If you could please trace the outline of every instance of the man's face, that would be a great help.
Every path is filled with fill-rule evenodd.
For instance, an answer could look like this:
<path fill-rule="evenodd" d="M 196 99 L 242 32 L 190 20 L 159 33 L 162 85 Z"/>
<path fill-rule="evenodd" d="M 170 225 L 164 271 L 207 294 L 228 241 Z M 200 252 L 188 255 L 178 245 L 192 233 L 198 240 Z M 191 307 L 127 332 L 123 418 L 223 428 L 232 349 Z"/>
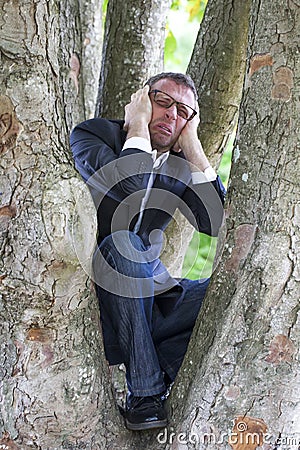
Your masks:
<path fill-rule="evenodd" d="M 153 95 L 150 95 L 152 106 L 152 117 L 149 126 L 152 148 L 161 153 L 169 151 L 175 144 L 182 130 L 185 126 L 187 122 L 185 119 L 177 115 L 177 110 L 176 103 L 167 109 L 155 103 L 153 99 Z M 195 109 L 195 98 L 192 90 L 188 87 L 177 83 L 170 79 L 161 79 L 151 86 L 151 90 L 158 89 L 168 94 L 176 100 L 190 106 Z"/>

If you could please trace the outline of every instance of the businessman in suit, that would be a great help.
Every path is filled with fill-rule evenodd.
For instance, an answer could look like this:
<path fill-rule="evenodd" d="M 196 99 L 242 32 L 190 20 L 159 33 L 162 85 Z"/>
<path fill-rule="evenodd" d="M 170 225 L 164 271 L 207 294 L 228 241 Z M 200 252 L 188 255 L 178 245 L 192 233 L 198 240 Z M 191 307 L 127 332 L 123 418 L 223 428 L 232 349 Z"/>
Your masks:
<path fill-rule="evenodd" d="M 106 356 L 110 364 L 125 363 L 128 392 L 124 414 L 126 427 L 134 431 L 167 426 L 167 418 L 163 402 L 166 389 L 174 380 L 184 357 L 192 331 L 210 279 L 198 280 L 174 279 L 161 262 L 160 255 L 164 240 L 164 232 L 176 209 L 180 209 L 197 230 L 216 237 L 223 218 L 224 187 L 207 160 L 197 136 L 199 121 L 196 89 L 190 76 L 173 73 L 163 73 L 150 78 L 143 88 L 132 94 L 130 103 L 125 106 L 125 120 L 109 120 L 98 118 L 86 121 L 74 128 L 71 137 L 71 145 L 76 167 L 88 185 L 97 210 L 98 224 L 98 246 L 93 259 L 94 278 L 100 306 L 101 319 Z"/>

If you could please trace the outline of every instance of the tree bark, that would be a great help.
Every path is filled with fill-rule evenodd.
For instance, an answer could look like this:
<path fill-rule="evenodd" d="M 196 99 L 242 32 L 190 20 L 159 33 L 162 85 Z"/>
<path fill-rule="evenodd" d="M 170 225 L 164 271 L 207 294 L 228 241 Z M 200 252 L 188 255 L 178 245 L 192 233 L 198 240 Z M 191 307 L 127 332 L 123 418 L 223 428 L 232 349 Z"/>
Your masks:
<path fill-rule="evenodd" d="M 239 131 L 234 150 L 232 175 L 227 204 L 227 229 L 222 258 L 214 273 L 207 297 L 196 324 L 192 340 L 170 402 L 170 408 L 173 413 L 173 437 L 167 430 L 165 443 L 173 442 L 172 449 L 193 448 L 193 442 L 202 443 L 200 448 L 245 450 L 274 448 L 278 445 L 298 445 L 300 404 L 299 389 L 299 299 L 299 178 L 300 160 L 297 146 L 299 141 L 299 54 L 297 46 L 300 23 L 300 7 L 296 2 L 263 0 L 253 3 L 251 15 L 247 72 L 239 121 Z M 230 429 L 233 434 L 230 440 L 228 434 Z"/>
<path fill-rule="evenodd" d="M 227 142 L 233 132 L 237 121 L 239 105 L 241 100 L 242 90 L 246 61 L 246 49 L 247 43 L 251 0 L 218 0 L 208 2 L 187 71 L 195 81 L 199 97 L 200 115 L 201 121 L 199 129 L 199 136 L 206 153 L 214 167 L 218 167 Z"/>
<path fill-rule="evenodd" d="M 85 0 L 79 0 L 79 14 L 75 16 L 76 24 L 76 28 L 81 35 L 80 38 L 81 42 L 81 46 L 78 50 L 78 53 L 80 61 L 80 79 L 83 93 L 84 113 L 85 118 L 89 119 L 94 117 L 95 107 L 97 98 L 98 88 L 97 88 L 101 66 L 101 56 L 103 40 L 102 37 L 102 1 L 96 0 L 89 0 L 89 7 L 87 7 Z"/>
<path fill-rule="evenodd" d="M 99 85 L 98 103 L 96 110 L 96 115 L 109 118 L 124 118 L 124 105 L 129 102 L 131 94 L 141 87 L 149 77 L 163 70 L 163 52 L 165 35 L 166 16 L 172 0 L 163 1 L 155 0 L 131 0 L 124 2 L 116 0 L 110 0 L 108 4 L 105 29 L 105 34 L 102 58 L 102 66 Z"/>
<path fill-rule="evenodd" d="M 0 24 L 1 36 L 0 145 L 1 161 L 0 190 L 1 264 L 0 273 L 1 355 L 0 388 L 1 406 L 0 429 L 0 447 L 13 449 L 102 448 L 103 441 L 117 432 L 119 422 L 109 385 L 106 381 L 109 375 L 103 352 L 97 302 L 81 264 L 84 260 L 87 268 L 93 250 L 95 229 L 94 210 L 88 193 L 73 166 L 69 150 L 69 132 L 73 123 L 83 119 L 84 106 L 78 55 L 84 46 L 81 33 L 74 24 L 78 17 L 79 5 L 76 1 L 65 3 L 62 11 L 61 2 L 51 1 L 34 1 L 2 2 Z M 92 16 L 95 2 L 91 1 L 88 5 Z"/>

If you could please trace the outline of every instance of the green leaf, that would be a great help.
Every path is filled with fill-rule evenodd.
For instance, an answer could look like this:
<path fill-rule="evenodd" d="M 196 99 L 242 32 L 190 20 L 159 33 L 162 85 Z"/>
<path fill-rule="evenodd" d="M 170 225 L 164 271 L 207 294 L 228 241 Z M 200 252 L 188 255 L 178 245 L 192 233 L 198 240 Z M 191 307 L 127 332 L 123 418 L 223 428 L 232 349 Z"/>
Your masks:
<path fill-rule="evenodd" d="M 165 45 L 165 50 L 166 52 L 171 54 L 176 51 L 177 47 L 177 42 L 175 37 L 172 31 L 170 30 L 169 30 L 166 38 Z"/>
<path fill-rule="evenodd" d="M 177 62 L 176 59 L 175 54 L 177 47 L 177 42 L 175 37 L 171 30 L 169 28 L 165 42 L 165 46 L 164 55 L 165 61 L 167 60 L 172 61 L 176 63 Z"/>
<path fill-rule="evenodd" d="M 108 5 L 108 1 L 110 0 L 103 0 L 102 5 L 102 22 L 103 28 L 104 28 L 106 17 L 107 9 Z"/>
<path fill-rule="evenodd" d="M 182 6 L 182 0 L 173 0 L 171 7 L 172 10 L 179 10 Z"/>
<path fill-rule="evenodd" d="M 196 20 L 200 22 L 201 22 L 204 14 L 207 3 L 208 0 L 188 0 L 187 5 L 187 10 L 189 13 L 189 20 L 191 21 Z"/>

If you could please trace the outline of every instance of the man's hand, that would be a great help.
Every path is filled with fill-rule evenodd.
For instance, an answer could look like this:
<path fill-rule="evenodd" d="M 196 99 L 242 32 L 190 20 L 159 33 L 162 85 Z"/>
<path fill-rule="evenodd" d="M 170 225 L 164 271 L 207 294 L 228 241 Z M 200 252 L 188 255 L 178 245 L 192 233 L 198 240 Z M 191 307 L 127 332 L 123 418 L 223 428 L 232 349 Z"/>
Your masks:
<path fill-rule="evenodd" d="M 180 135 L 178 139 L 178 145 L 185 155 L 187 157 L 188 152 L 192 150 L 194 147 L 198 145 L 199 141 L 197 133 L 197 131 L 200 121 L 198 104 L 196 105 L 197 113 L 198 113 L 191 121 L 187 121 L 186 125 L 185 126 L 182 130 Z"/>
<path fill-rule="evenodd" d="M 201 143 L 198 138 L 197 131 L 200 121 L 198 103 L 196 107 L 198 113 L 192 120 L 187 122 L 185 126 L 182 130 L 177 142 L 177 149 L 174 151 L 178 151 L 182 150 L 186 159 L 190 164 L 192 173 L 193 172 L 203 171 L 210 166 L 209 162 L 203 150 Z"/>
<path fill-rule="evenodd" d="M 127 139 L 131 137 L 142 137 L 150 140 L 150 136 L 148 126 L 151 120 L 152 114 L 152 107 L 150 99 L 148 94 L 149 92 L 149 87 L 148 85 L 143 88 L 138 90 L 138 91 L 131 95 L 131 102 L 125 106 L 125 121 L 124 128 L 127 132 Z"/>

